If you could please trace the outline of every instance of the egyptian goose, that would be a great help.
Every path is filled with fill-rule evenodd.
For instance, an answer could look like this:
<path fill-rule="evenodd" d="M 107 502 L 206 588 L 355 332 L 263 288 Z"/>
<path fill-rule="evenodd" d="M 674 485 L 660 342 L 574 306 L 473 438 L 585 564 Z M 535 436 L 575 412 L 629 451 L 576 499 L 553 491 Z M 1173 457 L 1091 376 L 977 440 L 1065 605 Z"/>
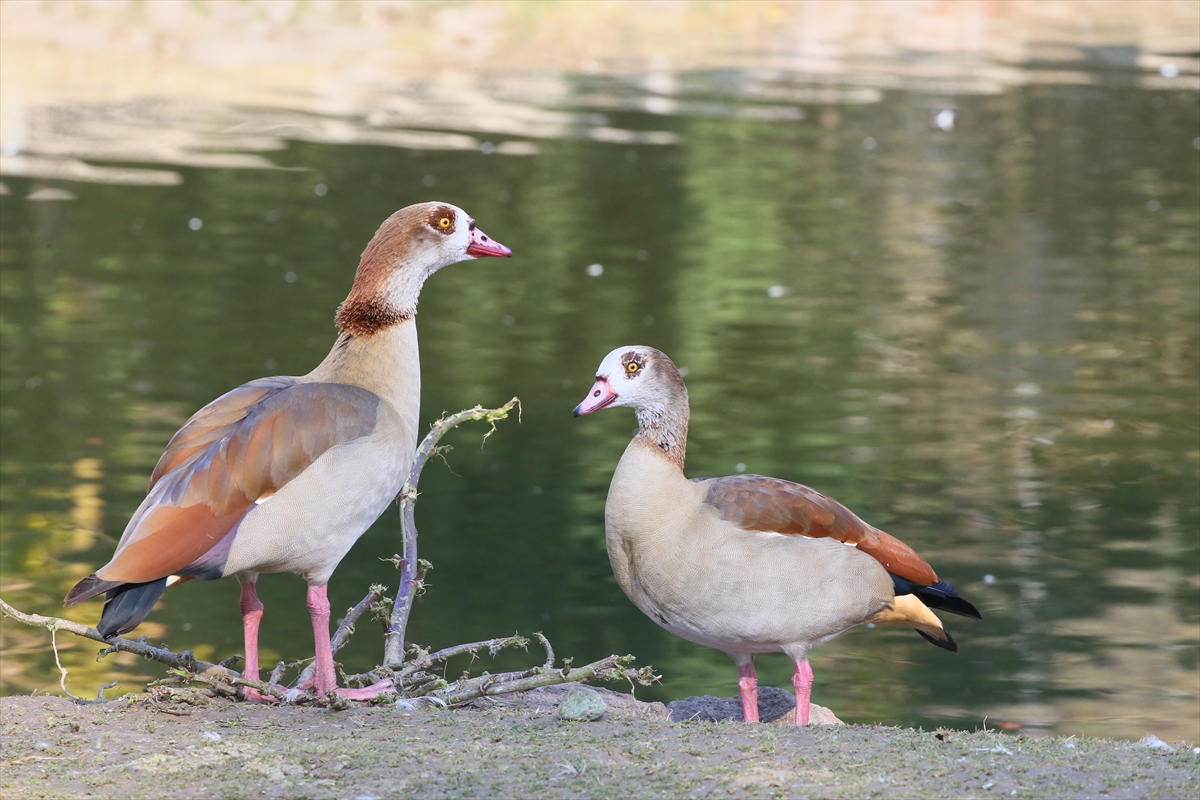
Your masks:
<path fill-rule="evenodd" d="M 573 413 L 578 417 L 611 406 L 633 407 L 640 427 L 616 467 L 605 506 L 606 541 L 611 565 L 622 590 L 642 611 L 667 630 L 690 641 L 724 651 L 736 662 L 745 721 L 759 721 L 753 656 L 758 653 L 782 651 L 795 661 L 796 724 L 807 724 L 813 674 L 807 659 L 809 649 L 860 623 L 910 626 L 934 645 L 955 652 L 958 647 L 927 606 L 978 619 L 980 615 L 909 546 L 858 518 L 841 504 L 803 485 L 752 474 L 689 480 L 683 475 L 690 405 L 685 384 L 669 356 L 648 346 L 625 346 L 609 352 L 600 365 L 591 391 Z"/>
<path fill-rule="evenodd" d="M 261 378 L 238 387 L 203 407 L 174 435 L 151 476 L 148 493 L 128 524 L 110 562 L 77 584 L 65 598 L 66 606 L 106 593 L 106 599 L 98 630 L 105 638 L 131 631 L 146 617 L 168 584 L 195 578 L 210 580 L 232 575 L 240 581 L 245 643 L 245 678 L 259 680 L 257 634 L 263 610 L 254 586 L 260 573 L 295 572 L 305 578 L 316 652 L 312 686 L 321 696 L 334 689 L 345 698 L 364 699 L 390 689 L 388 681 L 360 690 L 338 689 L 330 646 L 328 580 L 347 551 L 398 495 L 414 458 L 420 401 L 420 371 L 415 314 L 420 291 L 426 279 L 444 266 L 479 257 L 511 257 L 510 249 L 488 238 L 460 207 L 432 201 L 403 208 L 385 220 L 363 252 L 350 293 L 335 313 L 339 336 L 326 358 L 307 376 Z M 248 699 L 265 700 L 259 692 L 247 689 Z"/>

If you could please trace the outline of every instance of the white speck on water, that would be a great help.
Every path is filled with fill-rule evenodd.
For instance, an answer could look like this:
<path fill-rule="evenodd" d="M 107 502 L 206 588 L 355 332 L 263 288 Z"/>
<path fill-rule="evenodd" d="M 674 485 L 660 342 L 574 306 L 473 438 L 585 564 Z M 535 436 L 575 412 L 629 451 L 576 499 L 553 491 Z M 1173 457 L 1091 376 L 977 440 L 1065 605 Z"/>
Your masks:
<path fill-rule="evenodd" d="M 486 155 L 489 155 L 495 152 L 495 144 L 489 141 L 485 141 L 480 144 L 480 152 Z"/>
<path fill-rule="evenodd" d="M 786 295 L 787 291 L 785 287 L 780 285 L 773 285 L 768 288 L 767 293 L 770 298 L 777 299 Z"/>
<path fill-rule="evenodd" d="M 877 146 L 877 142 L 875 138 L 868 136 L 863 139 L 862 145 L 865 150 L 869 151 L 874 150 Z"/>
<path fill-rule="evenodd" d="M 504 326 L 510 327 L 515 325 L 516 320 L 515 316 L 510 315 L 506 315 L 503 319 Z"/>
<path fill-rule="evenodd" d="M 202 229 L 203 225 L 203 220 L 198 217 L 192 217 L 188 223 L 188 227 L 193 231 L 198 231 Z"/>
<path fill-rule="evenodd" d="M 422 179 L 422 185 L 428 188 L 433 186 L 435 182 L 434 176 L 430 174 L 426 174 Z"/>
<path fill-rule="evenodd" d="M 645 262 L 648 259 L 649 255 L 646 250 L 639 250 L 636 254 L 637 260 Z"/>
<path fill-rule="evenodd" d="M 207 739 L 214 742 L 219 742 L 222 738 L 221 734 L 215 732 L 209 731 L 205 731 L 200 734 L 202 738 Z"/>
<path fill-rule="evenodd" d="M 586 274 L 592 277 L 598 277 L 604 274 L 604 266 L 598 263 L 593 263 L 586 268 Z"/>
<path fill-rule="evenodd" d="M 745 463 L 738 462 L 735 466 L 735 470 L 739 473 L 744 473 L 747 467 Z"/>
<path fill-rule="evenodd" d="M 1172 62 L 1168 62 L 1161 65 L 1159 71 L 1161 76 L 1169 79 L 1177 77 L 1180 71 L 1178 66 Z"/>
<path fill-rule="evenodd" d="M 1147 202 L 1146 206 L 1146 210 L 1150 212 L 1156 212 L 1161 209 L 1161 204 L 1159 200 L 1155 199 L 1152 199 Z"/>
<path fill-rule="evenodd" d="M 536 496 L 542 495 L 543 491 L 542 487 L 538 486 L 533 486 L 532 493 Z"/>
<path fill-rule="evenodd" d="M 297 278 L 297 274 L 293 271 L 288 271 L 284 277 L 285 282 L 290 283 L 296 282 Z"/>
<path fill-rule="evenodd" d="M 326 184 L 320 183 L 314 187 L 314 194 L 319 197 L 324 197 L 328 192 L 328 188 Z"/>
<path fill-rule="evenodd" d="M 997 580 L 994 575 L 989 573 L 983 576 L 983 580 L 985 584 L 994 584 Z"/>
<path fill-rule="evenodd" d="M 942 109 L 935 115 L 934 124 L 941 130 L 945 132 L 949 132 L 953 130 L 955 125 L 955 111 L 951 109 Z"/>

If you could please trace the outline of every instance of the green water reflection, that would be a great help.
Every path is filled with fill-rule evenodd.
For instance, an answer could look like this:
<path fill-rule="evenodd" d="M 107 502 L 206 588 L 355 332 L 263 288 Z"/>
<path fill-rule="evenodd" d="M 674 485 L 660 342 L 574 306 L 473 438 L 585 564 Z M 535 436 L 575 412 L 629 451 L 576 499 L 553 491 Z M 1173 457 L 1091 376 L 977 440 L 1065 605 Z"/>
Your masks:
<path fill-rule="evenodd" d="M 295 143 L 271 158 L 294 171 L 183 169 L 181 186 L 143 188 L 69 183 L 74 203 L 24 200 L 41 182 L 8 177 L 1 207 L 3 596 L 25 610 L 54 614 L 71 584 L 107 560 L 167 438 L 195 408 L 259 375 L 306 373 L 329 349 L 333 310 L 348 289 L 359 252 L 383 217 L 404 204 L 436 198 L 462 205 L 518 258 L 453 266 L 431 280 L 422 299 L 423 417 L 521 396 L 524 419 L 505 422 L 481 451 L 478 429 L 455 432 L 449 468 L 427 469 L 419 511 L 423 554 L 436 565 L 410 627 L 410 640 L 433 646 L 538 629 L 578 662 L 630 651 L 665 675 L 650 698 L 733 692 L 736 675 L 727 657 L 668 636 L 620 594 L 603 551 L 603 503 L 610 475 L 635 423 L 620 410 L 579 421 L 570 418 L 601 356 L 620 343 L 653 344 L 686 368 L 693 408 L 689 475 L 761 472 L 814 485 L 915 546 L 985 614 L 983 623 L 948 619 L 962 652 L 952 657 L 905 631 L 856 630 L 815 651 L 816 699 L 850 721 L 974 726 L 986 715 L 1037 730 L 1198 739 L 1200 587 L 1198 263 L 1196 96 L 1128 88 L 1035 86 L 991 96 L 956 98 L 954 130 L 938 130 L 930 97 L 890 92 L 877 104 L 803 107 L 803 121 L 609 113 L 613 126 L 675 133 L 677 144 L 640 145 L 568 139 L 541 141 L 536 157 Z M 241 651 L 236 582 L 177 586 L 140 631 L 214 660 Z M 262 579 L 264 661 L 312 655 L 301 580 L 290 575 Z M 371 582 L 393 584 L 399 520 L 389 511 L 350 553 L 330 584 L 335 609 L 357 602 Z M 3 692 L 54 688 L 58 675 L 43 635 L 4 625 Z M 157 670 L 120 657 L 95 665 L 91 644 L 63 650 L 76 692 L 87 693 L 111 674 L 133 683 Z M 355 671 L 376 662 L 381 639 L 365 625 L 342 661 Z M 791 666 L 783 656 L 761 660 L 762 681 L 786 686 Z M 100 606 L 91 603 L 68 614 L 94 623 Z"/>

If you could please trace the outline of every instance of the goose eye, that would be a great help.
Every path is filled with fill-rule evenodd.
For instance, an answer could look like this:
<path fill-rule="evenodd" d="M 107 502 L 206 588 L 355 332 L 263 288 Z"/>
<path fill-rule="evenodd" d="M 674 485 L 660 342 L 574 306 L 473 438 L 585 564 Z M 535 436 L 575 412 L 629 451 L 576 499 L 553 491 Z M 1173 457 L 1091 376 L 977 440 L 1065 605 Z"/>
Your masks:
<path fill-rule="evenodd" d="M 451 219 L 448 217 L 441 217 L 438 222 L 438 226 L 442 229 L 446 229 L 450 227 L 451 223 Z"/>
<path fill-rule="evenodd" d="M 637 373 L 640 369 L 640 365 L 636 362 L 630 362 L 626 368 L 628 372 L 632 375 Z"/>

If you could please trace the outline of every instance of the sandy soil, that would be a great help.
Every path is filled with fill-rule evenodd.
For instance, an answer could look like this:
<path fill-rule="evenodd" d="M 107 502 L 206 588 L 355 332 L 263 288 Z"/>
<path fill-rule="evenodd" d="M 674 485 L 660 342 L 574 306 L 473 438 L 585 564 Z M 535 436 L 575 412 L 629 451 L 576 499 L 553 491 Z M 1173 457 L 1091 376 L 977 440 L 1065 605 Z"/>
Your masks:
<path fill-rule="evenodd" d="M 77 705 L 58 697 L 0 698 L 2 728 L 0 793 L 5 798 L 109 797 L 235 798 L 538 797 L 1034 797 L 1176 798 L 1200 796 L 1200 758 L 1190 745 L 1167 749 L 1116 741 L 1014 737 L 994 732 L 928 732 L 875 726 L 748 724 L 737 722 L 672 722 L 665 707 L 603 690 L 609 711 L 595 723 L 557 721 L 554 711 L 566 687 L 555 687 L 457 709 L 357 707 L 344 711 L 297 707 L 271 708 L 209 698 L 198 692 L 169 700 L 137 696 L 97 705 Z"/>

